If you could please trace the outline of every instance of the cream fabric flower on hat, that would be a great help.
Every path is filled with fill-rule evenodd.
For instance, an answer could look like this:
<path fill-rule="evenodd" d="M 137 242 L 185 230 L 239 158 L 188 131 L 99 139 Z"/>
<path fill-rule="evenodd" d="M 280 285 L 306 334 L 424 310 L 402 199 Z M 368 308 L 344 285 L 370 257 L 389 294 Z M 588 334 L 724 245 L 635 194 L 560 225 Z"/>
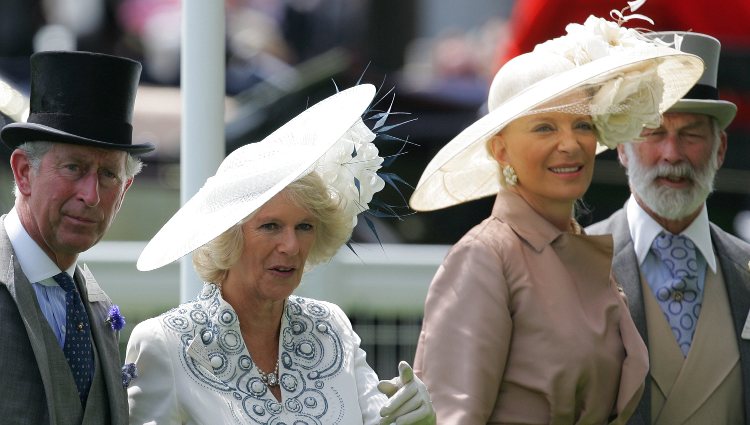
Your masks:
<path fill-rule="evenodd" d="M 642 71 L 636 70 L 630 71 L 625 75 L 612 79 L 602 86 L 592 100 L 592 117 L 597 133 L 599 143 L 611 149 L 622 143 L 642 140 L 640 135 L 644 127 L 654 128 L 659 126 L 661 117 L 659 106 L 662 100 L 663 84 L 655 69 L 646 68 Z M 610 112 L 597 113 L 597 109 Z"/>

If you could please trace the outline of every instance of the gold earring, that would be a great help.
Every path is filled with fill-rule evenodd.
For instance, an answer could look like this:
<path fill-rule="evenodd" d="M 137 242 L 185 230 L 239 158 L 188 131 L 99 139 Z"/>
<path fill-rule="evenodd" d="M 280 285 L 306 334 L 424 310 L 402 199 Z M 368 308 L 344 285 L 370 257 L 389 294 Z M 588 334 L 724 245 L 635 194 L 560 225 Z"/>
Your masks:
<path fill-rule="evenodd" d="M 512 166 L 508 164 L 502 167 L 502 171 L 505 181 L 508 186 L 516 186 L 518 181 L 518 177 L 515 170 Z"/>

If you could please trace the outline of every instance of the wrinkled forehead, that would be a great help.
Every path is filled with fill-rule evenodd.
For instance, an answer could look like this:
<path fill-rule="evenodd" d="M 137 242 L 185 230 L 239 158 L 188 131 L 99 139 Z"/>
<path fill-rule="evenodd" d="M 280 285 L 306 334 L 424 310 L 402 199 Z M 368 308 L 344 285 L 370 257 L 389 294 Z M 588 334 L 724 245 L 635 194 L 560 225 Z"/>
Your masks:
<path fill-rule="evenodd" d="M 52 143 L 50 151 L 55 157 L 63 159 L 75 160 L 81 162 L 95 162 L 104 163 L 111 165 L 116 164 L 124 166 L 128 153 L 124 151 L 115 149 L 110 149 L 67 143 Z"/>
<path fill-rule="evenodd" d="M 667 126 L 679 128 L 685 127 L 696 128 L 712 128 L 714 118 L 711 116 L 706 114 L 687 112 L 665 112 L 662 117 L 662 126 Z"/>

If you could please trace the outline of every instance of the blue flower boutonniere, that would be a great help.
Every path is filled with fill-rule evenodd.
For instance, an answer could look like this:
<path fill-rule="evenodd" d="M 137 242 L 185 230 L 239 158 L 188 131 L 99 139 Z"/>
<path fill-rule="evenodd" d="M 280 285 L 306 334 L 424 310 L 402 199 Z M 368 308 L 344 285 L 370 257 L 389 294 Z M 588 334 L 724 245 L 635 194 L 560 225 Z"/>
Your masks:
<path fill-rule="evenodd" d="M 119 331 L 123 328 L 126 323 L 124 316 L 120 312 L 119 306 L 113 304 L 110 308 L 106 321 L 115 331 Z"/>
<path fill-rule="evenodd" d="M 132 363 L 127 363 L 121 368 L 122 374 L 122 382 L 123 388 L 127 389 L 129 385 L 132 380 L 138 377 L 136 364 Z"/>

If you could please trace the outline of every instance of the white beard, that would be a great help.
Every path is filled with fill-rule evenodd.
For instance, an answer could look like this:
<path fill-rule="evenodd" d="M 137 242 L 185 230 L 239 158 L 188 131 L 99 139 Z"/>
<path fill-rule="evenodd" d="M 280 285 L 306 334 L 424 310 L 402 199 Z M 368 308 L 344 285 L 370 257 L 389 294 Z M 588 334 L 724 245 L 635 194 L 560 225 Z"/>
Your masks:
<path fill-rule="evenodd" d="M 676 165 L 660 164 L 649 168 L 641 163 L 632 146 L 625 146 L 628 162 L 627 174 L 631 188 L 647 207 L 660 216 L 672 220 L 678 220 L 693 214 L 705 201 L 713 189 L 714 178 L 717 170 L 717 159 L 718 149 L 714 149 L 710 158 L 701 169 L 695 169 L 686 162 L 682 162 Z M 683 189 L 676 189 L 655 183 L 657 178 L 668 176 L 688 178 L 693 183 L 690 187 Z"/>

